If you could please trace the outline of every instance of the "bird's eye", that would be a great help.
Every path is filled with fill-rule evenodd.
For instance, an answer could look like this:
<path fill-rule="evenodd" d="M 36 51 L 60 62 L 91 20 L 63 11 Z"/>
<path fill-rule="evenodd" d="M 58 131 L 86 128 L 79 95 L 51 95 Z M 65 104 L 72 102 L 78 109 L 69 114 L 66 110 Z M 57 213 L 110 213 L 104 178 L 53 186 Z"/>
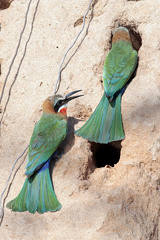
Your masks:
<path fill-rule="evenodd" d="M 63 100 L 60 100 L 56 103 L 60 106 L 61 106 L 63 102 Z"/>
<path fill-rule="evenodd" d="M 63 105 L 63 100 L 58 100 L 55 106 L 54 107 L 55 112 L 58 112 L 59 108 Z"/>

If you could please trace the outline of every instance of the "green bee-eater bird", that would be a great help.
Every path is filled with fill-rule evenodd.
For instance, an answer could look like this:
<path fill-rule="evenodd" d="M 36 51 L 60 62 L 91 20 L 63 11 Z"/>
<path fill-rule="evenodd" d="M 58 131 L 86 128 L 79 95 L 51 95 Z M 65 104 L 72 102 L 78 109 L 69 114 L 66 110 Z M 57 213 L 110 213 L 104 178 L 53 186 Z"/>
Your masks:
<path fill-rule="evenodd" d="M 46 99 L 43 104 L 43 113 L 40 119 L 35 126 L 32 136 L 30 140 L 26 170 L 25 175 L 26 173 L 27 177 L 21 191 L 18 196 L 7 204 L 7 207 L 15 211 L 22 212 L 28 210 L 31 214 L 36 212 L 42 213 L 50 211 L 56 211 L 61 209 L 61 205 L 58 200 L 54 192 L 50 176 L 49 170 L 49 166 L 52 155 L 53 155 L 66 136 L 67 132 L 67 117 L 66 112 L 67 106 L 67 102 L 83 95 L 74 96 L 70 96 L 82 90 L 78 90 L 70 93 L 64 96 L 60 95 L 54 95 Z"/>
<path fill-rule="evenodd" d="M 121 97 L 124 91 L 126 83 L 130 78 L 136 68 L 138 59 L 137 52 L 133 50 L 131 41 L 129 33 L 127 29 L 123 27 L 118 27 L 114 32 L 112 40 L 112 47 L 106 58 L 103 69 L 103 75 L 104 93 L 101 100 L 99 104 L 93 113 L 85 124 L 79 129 L 74 133 L 77 135 L 94 142 L 101 143 L 106 143 L 110 142 L 124 139 L 124 132 L 122 123 L 121 110 Z"/>

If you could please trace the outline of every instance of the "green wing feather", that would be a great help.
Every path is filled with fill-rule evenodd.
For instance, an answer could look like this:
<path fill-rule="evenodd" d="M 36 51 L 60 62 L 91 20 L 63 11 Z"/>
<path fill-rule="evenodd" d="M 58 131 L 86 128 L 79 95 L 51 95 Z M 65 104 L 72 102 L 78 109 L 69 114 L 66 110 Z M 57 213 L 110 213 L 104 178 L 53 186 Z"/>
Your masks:
<path fill-rule="evenodd" d="M 112 97 L 119 90 L 124 86 L 131 76 L 137 64 L 137 53 L 134 49 L 133 51 L 131 44 L 124 41 L 119 41 L 113 45 L 111 50 L 108 54 L 105 61 L 103 69 L 103 80 L 105 92 L 107 96 Z"/>
<path fill-rule="evenodd" d="M 42 166 L 51 156 L 55 151 L 60 144 L 64 139 L 66 137 L 67 131 L 67 121 L 60 116 L 58 115 L 54 115 L 43 113 L 42 117 L 36 125 L 33 132 L 30 142 L 27 161 L 26 172 L 25 174 L 30 176 L 32 174 Z"/>

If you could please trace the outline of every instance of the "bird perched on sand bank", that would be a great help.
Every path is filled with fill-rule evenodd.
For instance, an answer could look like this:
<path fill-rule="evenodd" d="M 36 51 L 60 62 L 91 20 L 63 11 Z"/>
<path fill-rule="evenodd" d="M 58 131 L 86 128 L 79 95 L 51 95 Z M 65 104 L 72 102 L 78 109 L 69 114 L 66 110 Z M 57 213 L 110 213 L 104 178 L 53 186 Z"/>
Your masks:
<path fill-rule="evenodd" d="M 43 106 L 43 111 L 42 115 L 40 119 L 35 126 L 32 136 L 30 140 L 26 170 L 25 175 L 26 173 L 27 177 L 21 191 L 17 197 L 8 203 L 7 202 L 7 207 L 15 211 L 22 212 L 28 210 L 31 214 L 36 212 L 42 213 L 50 211 L 56 211 L 61 209 L 61 205 L 58 200 L 54 192 L 51 180 L 49 171 L 49 167 L 52 155 L 54 154 L 58 147 L 63 141 L 66 136 L 67 132 L 67 117 L 66 113 L 67 107 L 67 103 L 71 100 L 83 95 L 71 96 L 74 94 L 82 90 L 78 90 L 70 93 L 64 96 L 59 94 L 49 97 L 44 101 Z"/>
<path fill-rule="evenodd" d="M 124 132 L 122 123 L 121 108 L 121 98 L 127 83 L 134 71 L 137 65 L 138 56 L 137 55 L 137 51 L 133 50 L 129 32 L 126 28 L 122 27 L 118 27 L 114 32 L 112 40 L 112 47 L 106 58 L 103 69 L 103 77 L 104 93 L 99 104 L 86 123 L 79 129 L 74 133 L 77 135 L 94 142 L 107 144 L 107 143 L 124 139 Z"/>

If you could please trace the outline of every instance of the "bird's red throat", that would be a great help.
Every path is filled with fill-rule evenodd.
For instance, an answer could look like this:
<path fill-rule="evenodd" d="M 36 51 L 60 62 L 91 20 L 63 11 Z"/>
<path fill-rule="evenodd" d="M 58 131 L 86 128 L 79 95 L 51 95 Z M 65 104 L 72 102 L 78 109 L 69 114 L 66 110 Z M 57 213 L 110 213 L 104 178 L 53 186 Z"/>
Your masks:
<path fill-rule="evenodd" d="M 60 113 L 67 115 L 67 107 L 63 107 L 65 108 L 60 109 Z"/>

